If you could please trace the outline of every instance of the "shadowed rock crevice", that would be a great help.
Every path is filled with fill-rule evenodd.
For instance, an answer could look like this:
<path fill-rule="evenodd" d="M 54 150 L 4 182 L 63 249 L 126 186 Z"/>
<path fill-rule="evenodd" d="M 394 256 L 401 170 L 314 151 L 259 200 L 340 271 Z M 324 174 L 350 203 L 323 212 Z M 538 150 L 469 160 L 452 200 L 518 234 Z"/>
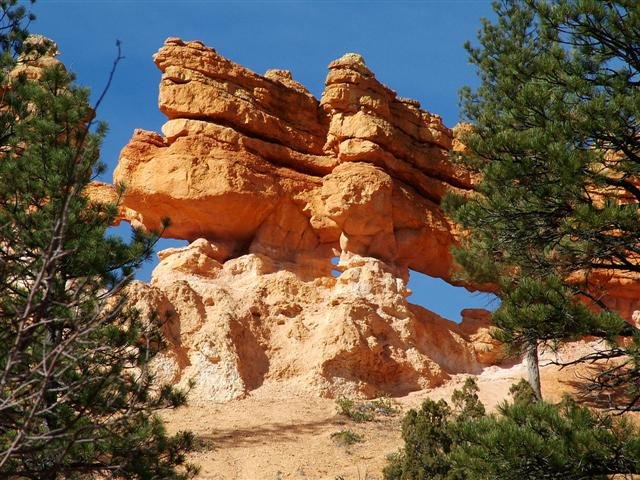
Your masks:
<path fill-rule="evenodd" d="M 269 342 L 260 339 L 261 319 L 260 315 L 256 314 L 252 314 L 249 319 L 246 318 L 231 322 L 231 336 L 237 357 L 238 371 L 246 389 L 249 391 L 257 388 L 263 384 L 265 377 L 269 370 L 269 359 L 266 353 L 266 346 Z"/>

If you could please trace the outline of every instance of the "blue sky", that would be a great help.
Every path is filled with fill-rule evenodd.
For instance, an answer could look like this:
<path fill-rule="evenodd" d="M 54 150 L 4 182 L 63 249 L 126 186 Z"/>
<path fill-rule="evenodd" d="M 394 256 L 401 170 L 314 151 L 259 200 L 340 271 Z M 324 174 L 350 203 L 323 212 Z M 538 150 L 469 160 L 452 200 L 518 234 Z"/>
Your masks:
<path fill-rule="evenodd" d="M 96 96 L 102 90 L 116 54 L 116 39 L 120 40 L 125 58 L 119 66 L 112 86 L 98 114 L 99 118 L 108 122 L 110 129 L 102 150 L 102 158 L 109 168 L 104 179 L 109 181 L 120 150 L 127 142 L 135 128 L 159 131 L 166 118 L 157 109 L 157 97 L 160 74 L 151 59 L 166 37 L 175 36 L 188 40 L 201 40 L 228 58 L 259 73 L 271 68 L 291 69 L 294 79 L 306 85 L 317 97 L 321 94 L 329 62 L 348 52 L 360 52 L 377 78 L 403 96 L 419 100 L 425 109 L 441 115 L 449 127 L 459 121 L 458 90 L 465 85 L 475 86 L 477 79 L 463 47 L 465 40 L 475 40 L 481 17 L 492 17 L 490 0 L 419 0 L 371 1 L 291 0 L 272 1 L 244 0 L 237 1 L 195 0 L 40 0 L 32 7 L 38 19 L 31 25 L 31 32 L 44 34 L 57 42 L 64 62 L 77 76 L 78 83 L 90 87 Z M 413 273 L 409 287 L 416 292 L 411 300 L 452 319 L 458 319 L 462 307 L 492 307 L 489 297 L 446 286 L 442 282 Z M 140 278 L 148 278 L 153 265 L 147 265 L 140 274 Z M 162 240 L 159 249 L 176 244 L 170 240 Z"/>

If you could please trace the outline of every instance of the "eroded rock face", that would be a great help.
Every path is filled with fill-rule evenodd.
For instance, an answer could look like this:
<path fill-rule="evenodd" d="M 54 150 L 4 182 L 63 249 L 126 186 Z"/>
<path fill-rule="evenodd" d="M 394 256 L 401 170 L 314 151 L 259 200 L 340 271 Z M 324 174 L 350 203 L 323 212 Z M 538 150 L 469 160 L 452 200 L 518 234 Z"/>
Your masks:
<path fill-rule="evenodd" d="M 448 161 L 450 150 L 462 147 L 438 116 L 422 110 L 417 102 L 400 98 L 377 80 L 360 55 L 348 54 L 330 64 L 324 95 L 318 101 L 285 70 L 271 70 L 262 77 L 228 60 L 198 42 L 168 39 L 153 59 L 163 73 L 158 104 L 168 118 L 161 134 L 138 130 L 122 152 L 113 180 L 128 185 L 120 211 L 121 217 L 149 229 L 158 228 L 163 217 L 172 219 L 165 236 L 189 240 L 189 247 L 162 251 L 150 285 L 138 283 L 131 288 L 133 300 L 143 312 L 159 311 L 170 348 L 156 362 L 159 380 L 185 385 L 195 380 L 192 395 L 205 400 L 224 401 L 238 397 L 266 382 L 287 382 L 295 388 L 331 396 L 339 394 L 400 394 L 437 385 L 456 372 L 478 372 L 484 365 L 498 362 L 500 349 L 488 334 L 488 312 L 467 311 L 460 326 L 407 301 L 409 268 L 452 282 L 453 265 L 449 249 L 455 241 L 454 229 L 439 207 L 440 198 L 448 191 L 470 192 L 474 179 Z M 92 196 L 109 198 L 108 187 L 95 184 Z"/>
<path fill-rule="evenodd" d="M 131 287 L 132 297 L 143 313 L 157 311 L 161 317 L 169 347 L 155 362 L 159 381 L 186 385 L 191 381 L 196 382 L 190 394 L 197 399 L 224 401 L 239 397 L 267 382 L 286 382 L 289 389 L 331 396 L 338 394 L 372 396 L 383 394 L 397 395 L 438 385 L 455 372 L 478 373 L 483 366 L 498 361 L 499 345 L 487 343 L 488 311 L 470 311 L 460 326 L 407 301 L 408 292 L 402 272 L 378 259 L 350 254 L 343 255 L 335 268 L 341 272 L 335 277 L 302 263 L 283 263 L 263 254 L 251 253 L 222 262 L 224 248 L 200 238 L 186 247 L 164 250 L 150 285 L 136 283 Z"/>
<path fill-rule="evenodd" d="M 123 151 L 113 181 L 128 185 L 119 207 L 119 217 L 138 227 L 157 230 L 166 216 L 172 221 L 164 236 L 189 240 L 187 247 L 162 251 L 151 284 L 133 283 L 128 298 L 146 316 L 158 313 L 169 348 L 156 358 L 154 366 L 159 383 L 192 384 L 191 396 L 204 401 L 229 401 L 268 383 L 287 384 L 290 389 L 327 395 L 396 395 L 436 386 L 455 373 L 477 373 L 485 366 L 501 362 L 502 351 L 489 332 L 490 311 L 466 308 L 459 325 L 407 301 L 409 268 L 453 282 L 454 265 L 449 251 L 458 234 L 438 205 L 446 192 L 470 193 L 477 180 L 450 162 L 450 152 L 465 151 L 459 135 L 469 126 L 445 127 L 439 117 L 420 109 L 418 102 L 401 98 L 377 80 L 360 55 L 348 54 L 330 64 L 324 93 L 318 101 L 285 70 L 270 70 L 262 77 L 228 60 L 200 43 L 168 39 L 154 58 L 163 73 L 158 104 L 168 118 L 160 133 L 137 130 Z M 601 272 L 588 278 L 596 296 L 637 326 L 640 320 L 638 275 Z M 13 74 L 38 79 L 43 68 L 58 65 L 56 44 L 39 36 L 28 41 L 36 50 L 22 57 Z M 115 203 L 121 198 L 113 185 L 95 182 L 85 192 L 93 201 Z"/>

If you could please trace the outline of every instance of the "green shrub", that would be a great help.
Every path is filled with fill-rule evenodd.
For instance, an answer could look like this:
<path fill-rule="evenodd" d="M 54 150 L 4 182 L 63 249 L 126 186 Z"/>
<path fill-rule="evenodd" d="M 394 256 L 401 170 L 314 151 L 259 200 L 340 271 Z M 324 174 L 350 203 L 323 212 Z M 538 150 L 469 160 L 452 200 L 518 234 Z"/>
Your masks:
<path fill-rule="evenodd" d="M 443 400 L 436 402 L 429 399 L 424 401 L 419 411 L 411 409 L 405 417 L 402 424 L 402 436 L 405 442 L 405 446 L 403 450 L 389 457 L 389 464 L 383 469 L 384 478 L 388 480 L 423 479 L 438 479 L 445 478 L 450 468 L 448 457 L 452 442 L 450 430 L 451 407 Z"/>
<path fill-rule="evenodd" d="M 372 413 L 362 408 L 362 403 L 359 403 L 347 397 L 339 396 L 336 400 L 337 410 L 338 408 L 338 414 L 345 416 L 357 422 L 373 421 L 374 417 Z"/>
<path fill-rule="evenodd" d="M 568 397 L 558 404 L 536 401 L 532 389 L 523 381 L 511 387 L 512 402 L 505 402 L 498 407 L 498 414 L 487 415 L 477 396 L 477 387 L 474 380 L 467 380 L 461 391 L 455 391 L 452 398 L 453 408 L 445 401 L 426 400 L 418 411 L 410 409 L 403 421 L 402 434 L 405 444 L 402 450 L 390 456 L 383 472 L 385 480 L 474 480 L 497 479 L 504 480 L 537 479 L 578 480 L 611 478 L 613 474 L 624 475 L 640 473 L 640 435 L 637 428 L 623 419 L 601 414 L 579 405 Z"/>
<path fill-rule="evenodd" d="M 357 422 L 366 422 L 375 420 L 376 416 L 392 416 L 398 413 L 399 409 L 390 397 L 380 397 L 370 401 L 358 402 L 344 396 L 339 396 L 336 400 L 338 414 L 343 415 Z"/>
<path fill-rule="evenodd" d="M 337 444 L 343 446 L 348 446 L 352 445 L 356 443 L 360 443 L 364 441 L 364 436 L 356 433 L 350 430 L 342 430 L 335 432 L 330 435 L 331 439 Z"/>
<path fill-rule="evenodd" d="M 400 409 L 394 400 L 387 396 L 385 396 L 376 398 L 371 401 L 364 404 L 369 407 L 374 414 L 385 416 L 393 416 L 399 413 Z"/>

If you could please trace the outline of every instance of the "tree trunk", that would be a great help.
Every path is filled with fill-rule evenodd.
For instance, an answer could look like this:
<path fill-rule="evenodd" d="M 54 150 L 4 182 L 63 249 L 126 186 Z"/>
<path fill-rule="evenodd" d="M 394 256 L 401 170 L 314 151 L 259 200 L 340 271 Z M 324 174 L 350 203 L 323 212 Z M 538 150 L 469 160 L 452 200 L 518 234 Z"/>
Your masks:
<path fill-rule="evenodd" d="M 538 400 L 542 400 L 541 386 L 538 357 L 538 346 L 537 341 L 529 341 L 526 346 L 526 358 L 529 383 L 537 399 Z"/>

